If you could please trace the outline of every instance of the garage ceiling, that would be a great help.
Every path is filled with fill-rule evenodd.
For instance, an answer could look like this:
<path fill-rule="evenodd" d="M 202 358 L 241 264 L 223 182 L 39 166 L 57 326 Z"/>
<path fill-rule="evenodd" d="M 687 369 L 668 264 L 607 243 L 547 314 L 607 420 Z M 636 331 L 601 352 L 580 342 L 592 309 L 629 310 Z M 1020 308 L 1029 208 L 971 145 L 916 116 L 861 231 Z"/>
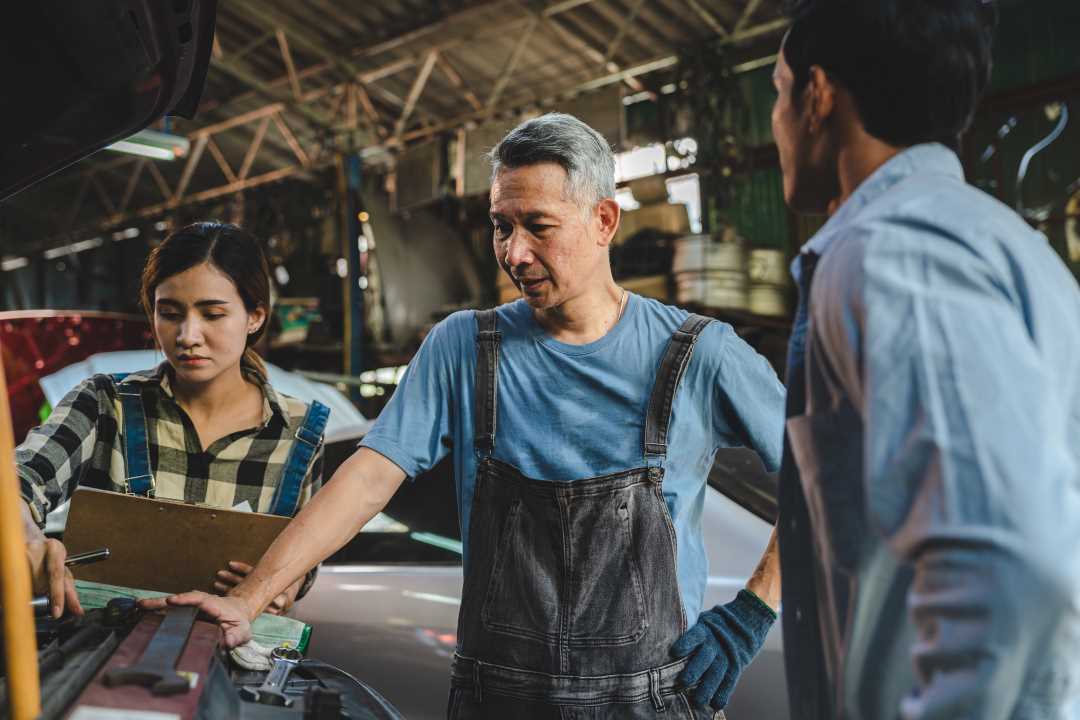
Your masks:
<path fill-rule="evenodd" d="M 66 208 L 48 200 L 50 229 L 67 236 L 74 228 L 103 227 L 159 216 L 181 205 L 205 201 L 292 176 L 306 176 L 332 160 L 337 150 L 360 150 L 368 159 L 387 155 L 432 136 L 617 83 L 629 93 L 650 90 L 649 74 L 674 65 L 680 50 L 717 37 L 733 45 L 776 34 L 786 26 L 777 0 L 227 0 L 219 8 L 213 58 L 196 121 L 174 120 L 170 131 L 187 135 L 193 144 L 187 158 L 177 162 L 163 162 L 101 152 L 51 179 L 18 206 L 32 209 L 35 195 L 62 193 Z"/>

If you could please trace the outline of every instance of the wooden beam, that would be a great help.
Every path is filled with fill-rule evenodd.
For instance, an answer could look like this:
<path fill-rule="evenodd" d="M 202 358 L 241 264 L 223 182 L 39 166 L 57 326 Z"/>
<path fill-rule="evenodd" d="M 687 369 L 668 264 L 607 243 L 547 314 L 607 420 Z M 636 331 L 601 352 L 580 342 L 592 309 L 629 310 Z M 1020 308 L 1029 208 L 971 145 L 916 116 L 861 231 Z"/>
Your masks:
<path fill-rule="evenodd" d="M 155 163 L 150 163 L 149 166 L 150 173 L 156 184 L 166 201 L 172 198 L 173 194 L 172 190 Z"/>
<path fill-rule="evenodd" d="M 329 129 L 329 124 L 323 116 L 294 98 L 291 91 L 285 91 L 279 90 L 270 83 L 265 82 L 236 60 L 215 62 L 214 67 L 228 74 L 248 87 L 255 93 L 271 102 L 277 102 L 284 103 L 289 110 L 297 113 L 314 126 L 321 129 Z"/>
<path fill-rule="evenodd" d="M 222 172 L 228 182 L 236 182 L 238 178 L 227 161 L 222 152 L 212 137 L 208 137 L 207 146 L 209 150 Z"/>
<path fill-rule="evenodd" d="M 358 129 L 358 120 L 357 105 L 355 93 L 355 84 L 351 83 L 345 85 L 343 93 L 335 93 L 335 97 L 330 116 L 332 120 L 336 122 L 344 107 L 345 112 L 345 118 L 344 123 L 347 129 L 352 130 Z"/>
<path fill-rule="evenodd" d="M 763 0 L 749 0 L 746 5 L 741 15 L 735 25 L 733 32 L 737 34 L 746 28 L 761 4 Z"/>
<path fill-rule="evenodd" d="M 733 44 L 742 42 L 764 36 L 774 34 L 787 29 L 790 25 L 790 20 L 785 18 L 781 18 L 733 32 L 731 35 L 723 39 L 723 44 Z"/>
<path fill-rule="evenodd" d="M 187 195 L 176 202 L 167 202 L 159 203 L 124 213 L 117 213 L 103 218 L 99 225 L 99 229 L 106 229 L 136 218 L 152 218 L 179 207 L 202 202 L 280 180 L 304 173 L 304 168 L 294 165 L 271 171 L 255 177 Z"/>
<path fill-rule="evenodd" d="M 285 109 L 284 103 L 274 103 L 236 116 L 224 121 L 199 128 L 192 132 L 190 138 L 195 139 L 204 135 L 210 135 L 219 133 L 234 127 L 247 124 L 255 120 L 279 113 Z"/>
<path fill-rule="evenodd" d="M 576 52 L 582 52 L 591 62 L 604 65 L 607 72 L 618 72 L 622 70 L 621 66 L 610 60 L 605 60 L 604 53 L 595 47 L 577 33 L 566 27 L 562 19 L 556 18 L 545 18 L 544 22 L 547 28 L 559 36 L 566 46 L 576 48 Z M 635 77 L 625 79 L 627 85 L 636 92 L 642 92 L 646 88 Z"/>
<path fill-rule="evenodd" d="M 299 101 L 302 97 L 302 93 L 299 80 L 285 33 L 280 28 L 276 30 L 276 35 L 279 47 L 287 73 L 294 98 Z"/>
<path fill-rule="evenodd" d="M 397 74 L 420 64 L 423 62 L 419 56 L 408 56 L 370 70 L 360 72 L 356 79 L 365 84 L 369 84 Z"/>
<path fill-rule="evenodd" d="M 270 121 L 270 117 L 268 116 L 263 118 L 256 130 L 254 137 L 246 153 L 237 177 L 239 181 L 247 178 L 255 158 L 260 148 L 269 126 Z"/>
<path fill-rule="evenodd" d="M 684 0 L 687 4 L 712 31 L 721 37 L 727 37 L 730 33 L 714 15 L 698 0 Z"/>
<path fill-rule="evenodd" d="M 380 117 L 374 106 L 368 93 L 362 84 L 352 84 L 356 98 L 360 103 L 370 123 L 380 137 L 385 138 L 389 135 L 388 131 L 382 126 Z"/>
<path fill-rule="evenodd" d="M 309 157 L 285 122 L 280 113 L 270 116 L 273 122 L 299 161 L 302 167 L 306 168 L 310 166 L 311 162 Z"/>
<path fill-rule="evenodd" d="M 497 80 L 491 94 L 488 99 L 485 108 L 488 114 L 492 113 L 505 88 L 522 57 L 530 39 L 539 24 L 539 18 L 533 17 L 529 22 L 518 41 L 506 65 Z"/>
<path fill-rule="evenodd" d="M 258 36 L 231 53 L 230 52 L 229 60 L 238 60 L 247 55 L 256 48 L 270 39 L 276 34 L 272 31 L 268 31 Z"/>
<path fill-rule="evenodd" d="M 438 59 L 438 66 L 451 85 L 456 89 L 475 111 L 482 110 L 483 106 L 478 98 L 469 88 L 465 83 L 458 71 L 453 67 L 445 56 L 439 54 Z"/>
<path fill-rule="evenodd" d="M 183 170 L 176 189 L 173 195 L 171 202 L 174 206 L 178 204 L 183 197 L 192 176 L 195 168 L 200 160 L 209 139 L 209 134 L 202 134 L 197 138 Z"/>
<path fill-rule="evenodd" d="M 425 88 L 438 57 L 438 51 L 433 50 L 428 52 L 423 65 L 420 70 L 411 87 L 401 114 L 395 125 L 394 139 L 399 140 L 415 107 L 420 96 Z"/>
<path fill-rule="evenodd" d="M 254 0 L 231 0 L 235 5 L 243 9 L 250 18 L 268 27 L 286 29 L 293 45 L 305 48 L 309 52 L 324 59 L 344 82 L 362 81 L 362 71 L 340 53 L 334 51 L 327 47 L 324 41 L 271 6 Z M 405 102 L 385 89 L 372 85 L 368 89 L 385 98 L 392 98 L 391 103 L 404 107 Z M 426 117 L 431 117 L 427 113 L 418 108 L 413 109 Z"/>
<path fill-rule="evenodd" d="M 602 64 L 606 66 L 608 62 L 612 61 L 619 48 L 626 36 L 627 31 L 631 27 L 643 5 L 646 0 L 635 0 L 628 13 L 623 19 L 605 52 Z"/>

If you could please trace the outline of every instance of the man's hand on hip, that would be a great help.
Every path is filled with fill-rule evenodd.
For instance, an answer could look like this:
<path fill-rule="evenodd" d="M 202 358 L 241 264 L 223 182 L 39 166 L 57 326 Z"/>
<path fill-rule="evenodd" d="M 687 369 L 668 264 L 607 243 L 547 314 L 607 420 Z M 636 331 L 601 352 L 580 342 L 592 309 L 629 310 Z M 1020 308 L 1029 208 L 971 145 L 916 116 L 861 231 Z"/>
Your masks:
<path fill-rule="evenodd" d="M 692 697 L 697 704 L 719 710 L 726 706 L 739 677 L 760 649 L 770 628 L 777 617 L 772 609 L 752 593 L 742 590 L 732 602 L 702 613 L 696 624 L 677 640 L 672 649 L 672 654 L 677 657 L 692 656 L 678 679 L 685 688 L 699 683 Z"/>

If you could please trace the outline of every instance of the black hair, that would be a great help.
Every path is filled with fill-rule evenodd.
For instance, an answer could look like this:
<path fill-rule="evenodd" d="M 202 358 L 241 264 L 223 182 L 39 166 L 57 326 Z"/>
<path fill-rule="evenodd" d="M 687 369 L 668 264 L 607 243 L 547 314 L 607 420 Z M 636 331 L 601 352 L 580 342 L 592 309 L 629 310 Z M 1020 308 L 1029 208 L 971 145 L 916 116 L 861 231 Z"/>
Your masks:
<path fill-rule="evenodd" d="M 796 0 L 787 4 L 792 24 L 782 47 L 783 57 L 794 74 L 793 99 L 797 105 L 809 80 L 811 66 L 819 66 L 838 84 L 850 92 L 867 133 L 894 146 L 904 147 L 924 142 L 940 142 L 957 149 L 961 135 L 970 127 L 979 101 L 990 80 L 992 36 L 998 18 L 994 0 Z"/>
<path fill-rule="evenodd" d="M 151 251 L 143 271 L 140 292 L 141 303 L 152 325 L 155 306 L 155 291 L 160 284 L 169 278 L 204 263 L 208 263 L 230 277 L 249 313 L 261 307 L 269 314 L 271 306 L 269 266 L 261 244 L 252 234 L 235 225 L 216 222 L 199 222 L 184 227 L 171 234 L 158 246 Z M 264 321 L 257 330 L 247 336 L 243 362 L 266 379 L 266 366 L 252 347 L 265 331 L 268 321 Z"/>

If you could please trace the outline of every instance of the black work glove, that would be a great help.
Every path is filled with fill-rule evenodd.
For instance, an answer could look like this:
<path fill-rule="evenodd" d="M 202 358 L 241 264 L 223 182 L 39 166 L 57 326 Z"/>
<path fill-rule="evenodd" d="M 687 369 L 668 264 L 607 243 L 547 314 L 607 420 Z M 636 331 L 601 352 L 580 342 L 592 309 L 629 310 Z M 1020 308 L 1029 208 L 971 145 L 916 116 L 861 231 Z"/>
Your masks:
<path fill-rule="evenodd" d="M 698 705 L 720 710 L 726 706 L 739 677 L 760 649 L 777 615 L 772 609 L 755 595 L 747 590 L 741 590 L 732 602 L 702 613 L 696 624 L 680 637 L 672 647 L 672 655 L 681 658 L 694 653 L 677 680 L 685 688 L 700 682 L 693 694 L 693 699 Z"/>

